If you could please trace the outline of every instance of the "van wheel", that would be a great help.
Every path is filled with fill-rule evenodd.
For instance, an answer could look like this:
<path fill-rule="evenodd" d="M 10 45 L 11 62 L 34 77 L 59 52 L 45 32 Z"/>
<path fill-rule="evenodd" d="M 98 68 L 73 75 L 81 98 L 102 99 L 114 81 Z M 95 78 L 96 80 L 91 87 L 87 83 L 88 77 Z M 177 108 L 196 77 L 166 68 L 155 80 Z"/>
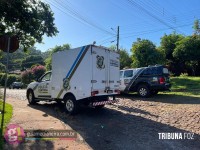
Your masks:
<path fill-rule="evenodd" d="M 34 105 L 36 103 L 34 94 L 32 90 L 28 91 L 27 97 L 28 99 L 28 101 L 30 105 Z"/>
<path fill-rule="evenodd" d="M 78 103 L 75 98 L 74 96 L 67 96 L 66 98 L 65 96 L 64 102 L 65 110 L 71 115 L 73 115 L 77 113 L 79 109 L 79 107 Z"/>
<path fill-rule="evenodd" d="M 139 85 L 139 86 L 137 90 L 139 96 L 144 97 L 149 97 L 150 95 L 150 91 L 148 87 L 149 86 L 142 84 L 144 85 Z"/>

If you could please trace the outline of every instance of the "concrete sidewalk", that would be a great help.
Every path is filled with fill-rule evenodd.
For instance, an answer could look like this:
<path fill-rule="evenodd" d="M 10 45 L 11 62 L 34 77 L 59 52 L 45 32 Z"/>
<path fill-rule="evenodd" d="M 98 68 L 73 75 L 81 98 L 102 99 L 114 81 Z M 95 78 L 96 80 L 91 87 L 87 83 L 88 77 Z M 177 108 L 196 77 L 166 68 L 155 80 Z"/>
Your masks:
<path fill-rule="evenodd" d="M 65 124 L 57 118 L 55 117 L 56 115 L 56 110 L 49 109 L 44 107 L 46 106 L 42 106 L 43 102 L 40 102 L 41 105 L 31 106 L 31 108 L 28 104 L 28 101 L 15 99 L 10 97 L 8 97 L 6 101 L 8 103 L 12 105 L 13 107 L 13 116 L 11 120 L 10 124 L 15 124 L 19 125 L 24 129 L 39 130 L 37 129 L 43 130 L 47 129 L 58 130 L 73 130 L 69 125 Z M 17 147 L 10 147 L 10 145 L 5 144 L 5 149 L 28 149 L 26 150 L 39 149 L 57 150 L 72 149 L 91 149 L 88 145 L 78 133 L 78 137 L 75 141 L 69 140 L 56 140 L 46 141 L 40 140 L 34 141 L 25 141 L 27 142 L 21 144 Z"/>

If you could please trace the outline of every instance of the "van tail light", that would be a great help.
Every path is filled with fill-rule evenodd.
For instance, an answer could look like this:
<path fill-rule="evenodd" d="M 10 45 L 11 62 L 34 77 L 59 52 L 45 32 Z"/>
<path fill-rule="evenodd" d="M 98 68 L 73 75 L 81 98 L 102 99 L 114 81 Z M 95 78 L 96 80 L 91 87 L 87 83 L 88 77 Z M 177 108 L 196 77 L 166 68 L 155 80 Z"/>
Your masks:
<path fill-rule="evenodd" d="M 99 91 L 92 91 L 91 94 L 91 96 L 95 96 L 95 95 L 99 94 Z"/>
<path fill-rule="evenodd" d="M 114 92 L 118 94 L 120 94 L 120 90 L 115 90 Z"/>
<path fill-rule="evenodd" d="M 160 84 L 164 84 L 165 82 L 165 78 L 164 77 L 160 77 L 159 80 L 159 81 Z"/>

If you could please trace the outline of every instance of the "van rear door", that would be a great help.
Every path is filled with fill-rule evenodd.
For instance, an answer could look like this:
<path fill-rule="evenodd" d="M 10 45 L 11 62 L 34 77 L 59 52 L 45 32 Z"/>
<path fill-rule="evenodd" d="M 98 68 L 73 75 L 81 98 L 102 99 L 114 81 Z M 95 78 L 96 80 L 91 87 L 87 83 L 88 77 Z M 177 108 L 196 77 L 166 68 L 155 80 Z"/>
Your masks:
<path fill-rule="evenodd" d="M 119 89 L 119 54 L 116 53 L 104 48 L 100 47 L 92 46 L 91 50 L 92 56 L 92 93 L 95 93 L 91 95 L 93 96 L 96 95 L 110 95 L 115 93 L 115 89 Z"/>
<path fill-rule="evenodd" d="M 107 58 L 106 51 L 101 48 L 95 46 L 91 46 L 92 60 L 92 91 L 92 96 L 98 95 L 102 95 L 104 94 L 107 83 L 107 78 L 106 80 L 107 73 L 106 75 L 107 65 Z"/>

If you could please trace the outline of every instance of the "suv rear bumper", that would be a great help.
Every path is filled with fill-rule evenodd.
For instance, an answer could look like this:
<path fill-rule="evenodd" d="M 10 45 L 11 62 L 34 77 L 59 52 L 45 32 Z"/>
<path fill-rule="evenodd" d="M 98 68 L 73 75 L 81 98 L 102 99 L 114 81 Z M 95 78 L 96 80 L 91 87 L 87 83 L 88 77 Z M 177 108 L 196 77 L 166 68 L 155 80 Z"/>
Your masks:
<path fill-rule="evenodd" d="M 154 85 L 149 88 L 152 90 L 165 91 L 169 91 L 171 87 L 171 84 L 169 83 L 166 83 L 164 84 L 155 85 L 154 87 Z"/>

